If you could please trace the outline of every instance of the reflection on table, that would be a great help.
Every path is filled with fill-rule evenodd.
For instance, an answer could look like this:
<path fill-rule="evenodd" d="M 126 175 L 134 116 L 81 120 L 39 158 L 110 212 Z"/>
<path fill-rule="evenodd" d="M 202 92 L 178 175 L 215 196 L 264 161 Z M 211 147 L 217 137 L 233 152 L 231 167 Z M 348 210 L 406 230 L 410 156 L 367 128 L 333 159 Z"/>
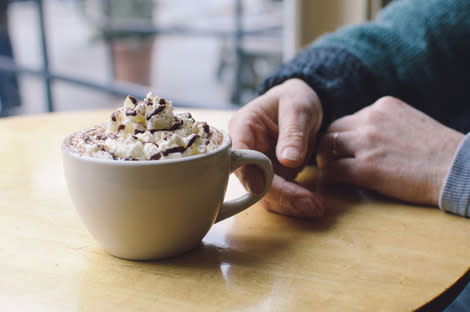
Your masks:
<path fill-rule="evenodd" d="M 119 259 L 104 253 L 81 223 L 70 201 L 62 174 L 60 148 L 61 141 L 67 134 L 107 119 L 108 112 L 76 112 L 4 119 L 0 121 L 0 159 L 3 165 L 0 171 L 0 205 L 2 234 L 0 238 L 0 264 L 2 271 L 0 285 L 0 304 L 5 310 L 86 311 L 118 310 L 123 311 L 149 310 L 170 311 L 405 311 L 421 306 L 444 290 L 465 272 L 470 252 L 467 242 L 470 234 L 470 225 L 467 219 L 443 213 L 436 208 L 406 204 L 345 185 L 320 186 L 315 183 L 315 170 L 311 168 L 302 173 L 298 182 L 325 194 L 328 208 L 326 216 L 313 220 L 302 220 L 269 213 L 257 205 L 212 227 L 199 247 L 179 257 L 158 261 L 136 262 Z M 199 120 L 205 120 L 219 128 L 225 129 L 231 113 L 219 111 L 193 110 L 192 114 Z M 227 198 L 238 197 L 244 190 L 236 179 L 231 178 Z"/>

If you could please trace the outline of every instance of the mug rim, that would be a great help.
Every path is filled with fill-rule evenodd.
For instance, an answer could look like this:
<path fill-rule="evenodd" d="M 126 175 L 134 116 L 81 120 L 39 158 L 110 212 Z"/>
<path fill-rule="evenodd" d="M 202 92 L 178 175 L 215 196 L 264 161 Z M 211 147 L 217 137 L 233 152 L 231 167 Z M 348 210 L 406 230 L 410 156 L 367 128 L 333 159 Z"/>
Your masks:
<path fill-rule="evenodd" d="M 207 153 L 195 155 L 188 156 L 179 158 L 165 159 L 155 160 L 138 160 L 134 161 L 119 159 L 103 159 L 86 156 L 81 155 L 72 151 L 66 147 L 70 141 L 73 136 L 81 131 L 76 131 L 69 135 L 62 141 L 61 148 L 63 154 L 68 156 L 77 160 L 100 164 L 109 165 L 137 166 L 165 164 L 170 164 L 186 162 L 192 161 L 212 156 L 221 152 L 231 147 L 232 141 L 230 135 L 225 131 L 212 126 L 210 127 L 223 134 L 223 139 L 221 144 L 215 149 Z"/>

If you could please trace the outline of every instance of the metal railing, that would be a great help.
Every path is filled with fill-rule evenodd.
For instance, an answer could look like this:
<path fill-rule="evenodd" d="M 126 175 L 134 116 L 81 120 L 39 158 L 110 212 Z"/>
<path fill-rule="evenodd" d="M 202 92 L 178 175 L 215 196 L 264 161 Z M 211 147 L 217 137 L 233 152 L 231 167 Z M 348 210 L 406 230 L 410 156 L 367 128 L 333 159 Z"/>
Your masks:
<path fill-rule="evenodd" d="M 147 90 L 144 86 L 125 82 L 117 82 L 111 79 L 107 82 L 92 81 L 88 79 L 83 79 L 70 75 L 57 73 L 52 70 L 49 65 L 49 54 L 47 40 L 47 32 L 45 26 L 45 18 L 43 0 L 30 0 L 35 3 L 38 17 L 41 55 L 41 69 L 36 69 L 16 64 L 13 59 L 5 56 L 0 56 L 0 71 L 31 75 L 42 78 L 44 82 L 45 96 L 47 106 L 46 111 L 51 112 L 55 110 L 52 88 L 55 81 L 63 82 L 82 87 L 115 95 L 124 96 L 128 94 L 145 94 Z M 277 35 L 281 32 L 281 26 L 266 27 L 262 29 L 248 30 L 244 30 L 242 20 L 243 14 L 241 0 L 234 0 L 234 30 L 200 29 L 193 29 L 186 27 L 160 27 L 153 25 L 122 25 L 106 21 L 102 21 L 94 20 L 93 22 L 102 28 L 111 31 L 123 31 L 138 34 L 197 36 L 221 38 L 232 38 L 234 45 L 235 65 L 234 82 L 233 82 L 231 99 L 233 103 L 240 103 L 240 95 L 239 91 L 242 84 L 243 42 L 245 37 Z M 197 107 L 197 103 L 189 103 L 175 100 L 179 105 L 189 107 Z"/>

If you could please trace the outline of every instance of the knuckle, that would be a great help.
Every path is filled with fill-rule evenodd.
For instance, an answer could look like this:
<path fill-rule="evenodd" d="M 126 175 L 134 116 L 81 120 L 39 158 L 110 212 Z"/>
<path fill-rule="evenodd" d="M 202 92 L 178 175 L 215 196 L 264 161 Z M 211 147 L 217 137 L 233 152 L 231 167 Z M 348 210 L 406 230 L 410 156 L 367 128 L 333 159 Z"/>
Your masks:
<path fill-rule="evenodd" d="M 375 127 L 370 126 L 363 129 L 361 134 L 362 140 L 362 141 L 365 146 L 369 148 L 375 146 L 376 146 L 380 139 L 379 138 L 379 133 L 376 129 Z"/>
<path fill-rule="evenodd" d="M 253 113 L 252 110 L 245 106 L 238 111 L 231 117 L 229 121 L 228 126 L 229 131 L 232 131 L 237 128 L 245 126 L 245 124 L 250 123 L 252 118 Z"/>
<path fill-rule="evenodd" d="M 284 103 L 289 103 L 289 108 L 293 114 L 299 116 L 303 116 L 307 119 L 315 114 L 318 109 L 314 102 L 311 98 L 307 96 L 302 94 L 295 93 L 291 95 L 286 95 L 290 98 Z"/>
<path fill-rule="evenodd" d="M 242 108 L 229 119 L 228 126 L 229 132 L 233 132 L 238 130 L 236 129 L 239 129 L 244 128 L 252 124 L 256 121 L 256 113 L 251 110 L 245 109 Z"/>
<path fill-rule="evenodd" d="M 304 134 L 302 129 L 297 125 L 289 125 L 285 127 L 284 127 L 283 131 L 280 132 L 280 139 L 284 141 L 297 143 L 302 142 L 303 142 L 305 138 L 305 134 Z"/>
<path fill-rule="evenodd" d="M 278 84 L 280 85 L 276 85 L 267 90 L 264 94 L 263 94 L 258 98 L 265 100 L 276 99 L 282 94 L 285 92 L 285 85 L 283 84 Z"/>
<path fill-rule="evenodd" d="M 375 107 L 382 110 L 394 110 L 402 106 L 403 102 L 397 98 L 396 98 L 392 96 L 386 96 L 379 98 L 374 104 Z"/>
<path fill-rule="evenodd" d="M 368 171 L 375 166 L 376 162 L 376 156 L 372 153 L 368 153 L 364 155 L 362 155 L 362 157 L 358 159 L 357 165 L 359 169 L 361 169 L 362 172 L 366 172 Z"/>
<path fill-rule="evenodd" d="M 364 112 L 363 119 L 364 123 L 370 126 L 378 128 L 384 124 L 388 121 L 393 118 L 394 114 L 400 109 L 399 105 L 394 104 L 390 104 L 387 102 L 383 102 L 386 104 L 382 104 L 378 103 L 370 107 L 370 109 Z"/>
<path fill-rule="evenodd" d="M 368 110 L 365 116 L 365 121 L 369 124 L 371 125 L 383 122 L 383 121 L 385 118 L 386 117 L 383 111 L 384 110 L 381 110 L 379 106 L 375 106 Z"/>

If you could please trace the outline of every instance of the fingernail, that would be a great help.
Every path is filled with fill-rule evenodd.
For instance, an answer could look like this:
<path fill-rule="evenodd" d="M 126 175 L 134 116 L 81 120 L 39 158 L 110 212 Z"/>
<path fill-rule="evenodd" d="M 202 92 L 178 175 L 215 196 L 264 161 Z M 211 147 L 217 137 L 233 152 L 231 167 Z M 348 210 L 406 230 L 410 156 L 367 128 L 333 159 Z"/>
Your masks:
<path fill-rule="evenodd" d="M 298 160 L 300 156 L 298 150 L 292 147 L 287 147 L 283 149 L 281 153 L 281 158 L 289 160 Z"/>
<path fill-rule="evenodd" d="M 295 201 L 295 206 L 296 210 L 302 211 L 304 213 L 309 216 L 317 216 L 318 214 L 318 212 L 316 210 L 312 200 L 309 198 L 300 198 Z"/>

